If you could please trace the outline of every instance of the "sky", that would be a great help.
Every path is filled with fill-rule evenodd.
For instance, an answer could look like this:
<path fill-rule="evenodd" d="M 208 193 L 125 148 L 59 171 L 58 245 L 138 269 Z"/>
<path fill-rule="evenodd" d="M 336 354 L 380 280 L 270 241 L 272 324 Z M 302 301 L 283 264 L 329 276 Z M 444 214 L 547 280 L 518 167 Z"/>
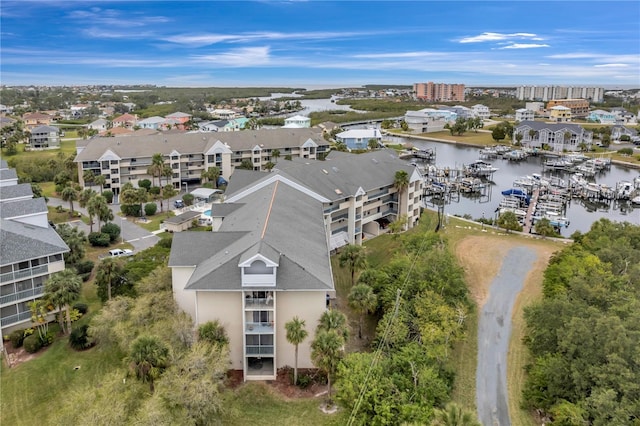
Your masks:
<path fill-rule="evenodd" d="M 592 85 L 610 87 L 640 87 L 640 2 L 636 1 L 428 1 L 161 1 L 1 0 L 0 5 L 0 84 L 9 85 L 151 84 L 175 87 L 233 86 L 348 87 L 370 84 L 411 84 L 421 82 L 461 83 L 470 86 L 545 85 Z"/>

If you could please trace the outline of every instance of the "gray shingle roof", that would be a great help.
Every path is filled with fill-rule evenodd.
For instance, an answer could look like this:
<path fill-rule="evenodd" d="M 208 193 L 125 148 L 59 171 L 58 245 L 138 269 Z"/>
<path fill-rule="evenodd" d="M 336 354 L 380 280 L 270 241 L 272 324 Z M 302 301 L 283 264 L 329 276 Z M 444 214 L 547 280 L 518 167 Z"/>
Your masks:
<path fill-rule="evenodd" d="M 528 127 L 534 130 L 539 131 L 545 129 L 547 129 L 553 132 L 564 131 L 570 131 L 579 134 L 586 131 L 581 126 L 577 124 L 565 123 L 547 123 L 536 121 L 522 121 L 516 128 L 524 127 Z"/>
<path fill-rule="evenodd" d="M 169 266 L 181 266 L 198 265 L 187 285 L 188 289 L 215 290 L 241 290 L 241 271 L 237 264 L 249 254 L 259 253 L 279 263 L 276 290 L 333 290 L 333 285 L 328 246 L 325 232 L 322 204 L 283 182 L 275 182 L 249 194 L 241 199 L 244 204 L 226 217 L 219 232 L 194 235 L 179 234 L 174 237 Z M 279 253 L 279 259 L 272 258 Z"/>
<path fill-rule="evenodd" d="M 190 221 L 201 215 L 201 212 L 195 211 L 188 211 L 176 216 L 174 216 L 169 218 L 165 220 L 165 223 L 179 224 Z"/>
<path fill-rule="evenodd" d="M 9 201 L 16 198 L 28 197 L 32 197 L 33 195 L 30 183 L 23 183 L 23 184 L 11 185 L 0 187 L 0 202 L 4 202 Z"/>
<path fill-rule="evenodd" d="M 304 128 L 306 129 L 290 129 L 248 130 L 236 132 L 208 133 L 197 132 L 191 133 L 167 134 L 167 133 L 144 136 L 130 136 L 110 138 L 94 138 L 89 140 L 82 151 L 77 156 L 75 161 L 91 161 L 100 158 L 106 150 L 111 150 L 121 158 L 134 158 L 148 156 L 158 153 L 168 155 L 175 150 L 182 154 L 206 152 L 218 140 L 229 145 L 230 149 L 234 151 L 241 151 L 250 150 L 257 145 L 261 145 L 265 149 L 281 149 L 294 146 L 301 146 L 310 138 L 319 145 L 328 145 L 328 143 L 316 129 Z"/>
<path fill-rule="evenodd" d="M 31 199 L 8 202 L 3 202 L 0 208 L 0 217 L 3 219 L 8 219 L 27 215 L 40 213 L 48 211 L 44 198 L 31 198 Z"/>
<path fill-rule="evenodd" d="M 15 221 L 2 219 L 0 229 L 0 251 L 2 254 L 0 261 L 0 265 L 7 265 L 26 260 L 69 251 L 69 249 L 56 231 L 49 227 L 44 228 Z M 2 204 L 3 211 L 6 204 Z"/>
<path fill-rule="evenodd" d="M 15 170 L 16 169 L 0 169 L 0 180 L 18 179 L 17 178 L 17 174 Z"/>
<path fill-rule="evenodd" d="M 344 152 L 332 151 L 325 161 L 285 161 L 277 163 L 278 173 L 299 183 L 330 200 L 339 200 L 349 196 L 354 196 L 360 186 L 366 191 L 388 186 L 394 181 L 395 173 L 400 170 L 405 170 L 410 177 L 416 168 L 399 159 L 395 151 L 387 149 L 360 154 L 353 154 Z"/>

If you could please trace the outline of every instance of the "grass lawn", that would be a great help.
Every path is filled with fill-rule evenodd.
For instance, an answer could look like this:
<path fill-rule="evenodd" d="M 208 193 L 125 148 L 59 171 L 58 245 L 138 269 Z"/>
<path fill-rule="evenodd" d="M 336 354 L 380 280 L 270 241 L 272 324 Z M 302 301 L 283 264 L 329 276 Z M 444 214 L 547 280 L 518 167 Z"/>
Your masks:
<path fill-rule="evenodd" d="M 346 425 L 349 413 L 342 411 L 332 414 L 324 414 L 319 408 L 324 398 L 288 399 L 277 394 L 264 383 L 254 383 L 248 382 L 236 389 L 225 394 L 225 408 L 227 412 L 222 418 L 222 424 L 230 426 L 259 425 L 273 425 L 273 424 L 290 426 L 323 425 Z"/>
<path fill-rule="evenodd" d="M 159 230 L 160 226 L 160 223 L 170 217 L 174 216 L 173 212 L 169 211 L 166 211 L 162 213 L 157 212 L 154 216 L 148 216 L 146 222 L 136 222 L 137 225 L 151 232 Z M 134 218 L 128 217 L 127 220 L 134 221 Z"/>

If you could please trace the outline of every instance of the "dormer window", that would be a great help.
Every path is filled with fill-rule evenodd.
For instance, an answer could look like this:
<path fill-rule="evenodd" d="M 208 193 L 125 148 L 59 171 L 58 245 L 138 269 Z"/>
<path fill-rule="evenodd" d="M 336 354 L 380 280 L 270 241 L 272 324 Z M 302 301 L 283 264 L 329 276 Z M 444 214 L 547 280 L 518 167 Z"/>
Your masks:
<path fill-rule="evenodd" d="M 261 255 L 256 255 L 238 265 L 241 269 L 242 283 L 242 287 L 275 287 L 276 283 L 277 263 L 273 262 Z"/>

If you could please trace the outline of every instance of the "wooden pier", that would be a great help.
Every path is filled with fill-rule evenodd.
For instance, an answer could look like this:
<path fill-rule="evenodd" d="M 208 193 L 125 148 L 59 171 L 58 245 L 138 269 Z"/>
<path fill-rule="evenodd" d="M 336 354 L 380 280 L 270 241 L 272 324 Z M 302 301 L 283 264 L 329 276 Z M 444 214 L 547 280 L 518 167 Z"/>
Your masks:
<path fill-rule="evenodd" d="M 524 222 L 523 231 L 526 234 L 530 234 L 534 224 L 533 221 L 533 217 L 535 213 L 540 191 L 540 188 L 535 188 L 532 195 L 527 211 Z"/>

